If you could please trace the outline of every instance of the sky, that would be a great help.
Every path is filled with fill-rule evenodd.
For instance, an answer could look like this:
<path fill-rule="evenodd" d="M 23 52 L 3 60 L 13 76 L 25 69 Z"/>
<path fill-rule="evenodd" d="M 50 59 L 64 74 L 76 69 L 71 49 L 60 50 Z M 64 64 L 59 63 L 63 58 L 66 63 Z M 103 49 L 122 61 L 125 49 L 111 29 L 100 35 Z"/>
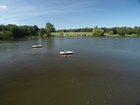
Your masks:
<path fill-rule="evenodd" d="M 24 25 L 36 25 L 40 28 L 45 28 L 46 23 L 49 22 L 54 25 L 55 29 L 70 29 L 83 28 L 87 27 L 92 28 L 96 26 L 101 27 L 120 27 L 125 26 L 129 27 L 140 26 L 140 0 L 0 0 L 0 24 L 4 24 L 5 25 L 9 24 Z"/>

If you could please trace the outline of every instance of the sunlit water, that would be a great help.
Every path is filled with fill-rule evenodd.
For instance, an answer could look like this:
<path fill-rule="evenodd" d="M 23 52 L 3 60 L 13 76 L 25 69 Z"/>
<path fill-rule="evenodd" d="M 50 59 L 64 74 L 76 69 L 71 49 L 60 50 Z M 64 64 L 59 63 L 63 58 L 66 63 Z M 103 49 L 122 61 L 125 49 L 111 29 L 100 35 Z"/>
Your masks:
<path fill-rule="evenodd" d="M 136 37 L 128 37 L 121 38 L 119 37 L 117 41 L 112 37 L 59 37 L 61 38 L 53 37 L 55 38 L 36 39 L 24 40 L 26 39 L 21 39 L 14 41 L 0 41 L 0 105 L 140 105 L 140 38 Z M 63 50 L 70 50 L 74 51 L 74 54 L 69 56 L 60 56 L 59 52 Z M 33 49 L 32 46 L 34 44 L 42 44 L 44 48 Z"/>

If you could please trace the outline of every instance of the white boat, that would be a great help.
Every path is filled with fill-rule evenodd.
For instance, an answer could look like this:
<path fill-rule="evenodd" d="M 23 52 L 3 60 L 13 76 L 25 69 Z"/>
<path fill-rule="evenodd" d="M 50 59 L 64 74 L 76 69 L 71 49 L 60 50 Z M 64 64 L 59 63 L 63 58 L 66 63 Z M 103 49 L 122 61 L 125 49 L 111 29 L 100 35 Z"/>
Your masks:
<path fill-rule="evenodd" d="M 63 50 L 65 51 L 61 51 L 60 54 L 61 55 L 67 55 L 75 53 L 73 51 Z"/>
<path fill-rule="evenodd" d="M 33 45 L 32 48 L 39 48 L 43 47 L 43 45 Z"/>

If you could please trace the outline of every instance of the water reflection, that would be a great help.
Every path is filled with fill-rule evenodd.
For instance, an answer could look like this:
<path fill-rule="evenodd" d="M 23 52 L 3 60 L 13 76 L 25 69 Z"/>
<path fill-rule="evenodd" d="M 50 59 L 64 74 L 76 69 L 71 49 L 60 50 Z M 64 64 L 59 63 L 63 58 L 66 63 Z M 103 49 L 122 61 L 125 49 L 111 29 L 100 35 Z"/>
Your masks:
<path fill-rule="evenodd" d="M 54 39 L 52 38 L 48 38 L 46 39 L 47 49 L 50 50 L 54 49 Z"/>
<path fill-rule="evenodd" d="M 140 101 L 139 103 L 136 105 L 140 105 Z"/>
<path fill-rule="evenodd" d="M 67 54 L 69 55 L 59 55 L 62 57 L 70 57 L 74 55 L 71 54 Z"/>

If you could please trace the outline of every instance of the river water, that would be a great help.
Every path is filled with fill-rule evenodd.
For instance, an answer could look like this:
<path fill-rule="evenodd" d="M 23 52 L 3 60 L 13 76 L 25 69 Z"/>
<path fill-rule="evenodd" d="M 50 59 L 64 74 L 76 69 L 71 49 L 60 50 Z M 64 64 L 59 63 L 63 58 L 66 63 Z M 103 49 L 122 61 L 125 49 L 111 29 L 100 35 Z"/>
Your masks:
<path fill-rule="evenodd" d="M 140 37 L 120 37 L 116 40 L 112 37 L 52 37 L 54 38 L 26 39 L 21 39 L 13 41 L 0 41 L 0 105 L 140 105 Z M 69 56 L 60 56 L 59 52 L 63 50 L 70 50 L 74 51 L 74 54 Z M 32 48 L 32 44 L 41 44 L 44 46 L 41 48 Z"/>

